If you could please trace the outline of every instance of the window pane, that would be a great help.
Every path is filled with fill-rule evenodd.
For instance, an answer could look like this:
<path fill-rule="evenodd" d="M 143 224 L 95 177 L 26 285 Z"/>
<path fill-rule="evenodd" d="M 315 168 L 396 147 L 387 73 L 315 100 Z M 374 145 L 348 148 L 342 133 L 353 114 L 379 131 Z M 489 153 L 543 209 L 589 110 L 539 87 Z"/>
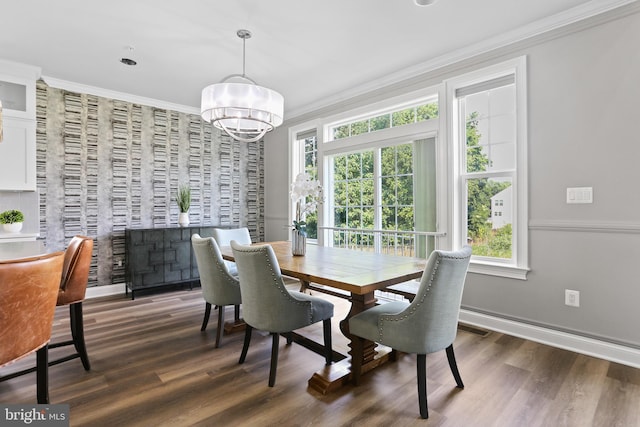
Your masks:
<path fill-rule="evenodd" d="M 349 154 L 348 157 L 348 166 L 347 179 L 351 180 L 352 179 L 361 178 L 361 165 L 360 161 L 361 157 L 360 154 Z"/>
<path fill-rule="evenodd" d="M 387 230 L 396 230 L 396 225 L 395 221 L 396 219 L 396 211 L 395 207 L 391 207 L 387 206 L 382 208 L 382 229 Z"/>
<path fill-rule="evenodd" d="M 334 183 L 334 206 L 346 206 L 346 182 L 342 181 L 338 181 Z"/>
<path fill-rule="evenodd" d="M 511 259 L 512 255 L 512 223 L 513 219 L 512 202 L 512 184 L 510 178 L 492 179 L 467 179 L 467 241 L 472 246 L 474 255 Z"/>
<path fill-rule="evenodd" d="M 333 129 L 333 139 L 339 139 L 349 137 L 349 125 L 343 125 L 337 127 Z"/>
<path fill-rule="evenodd" d="M 381 155 L 382 158 L 381 163 L 381 175 L 386 176 L 395 175 L 396 171 L 395 151 L 394 147 L 386 147 L 381 149 Z"/>
<path fill-rule="evenodd" d="M 399 176 L 397 179 L 397 205 L 405 205 L 403 206 L 413 205 L 413 178 L 412 174 L 407 176 Z"/>
<path fill-rule="evenodd" d="M 368 120 L 363 120 L 365 121 L 360 121 L 352 123 L 351 126 L 351 136 L 353 136 L 362 134 L 370 132 L 369 131 L 368 124 Z"/>
<path fill-rule="evenodd" d="M 367 178 L 372 178 L 374 173 L 374 160 L 373 151 L 368 151 L 370 152 L 365 152 L 361 154 L 362 158 L 362 177 Z"/>
<path fill-rule="evenodd" d="M 415 108 L 410 108 L 399 111 L 392 113 L 392 126 L 394 127 L 412 123 L 416 122 L 415 121 Z"/>
<path fill-rule="evenodd" d="M 502 170 L 506 170 L 515 168 L 515 144 L 509 143 L 504 144 L 499 144 L 491 145 L 489 169 Z"/>
<path fill-rule="evenodd" d="M 364 207 L 362 210 L 362 228 L 374 229 L 375 219 L 374 217 L 375 213 L 375 209 L 372 207 Z"/>
<path fill-rule="evenodd" d="M 334 211 L 334 226 L 337 227 L 346 227 L 346 209 L 344 208 L 335 208 Z"/>
<path fill-rule="evenodd" d="M 397 221 L 397 229 L 399 230 L 410 231 L 414 230 L 414 223 L 413 206 L 404 206 L 406 207 L 401 207 L 397 209 L 398 214 Z"/>
<path fill-rule="evenodd" d="M 416 120 L 417 122 L 428 120 L 433 118 L 437 118 L 439 114 L 437 101 L 432 103 L 428 104 L 417 107 L 417 116 Z"/>
<path fill-rule="evenodd" d="M 361 211 L 358 207 L 357 209 L 348 209 L 347 214 L 347 227 L 350 228 L 361 228 Z"/>
<path fill-rule="evenodd" d="M 364 179 L 362 182 L 362 204 L 366 206 L 374 206 L 374 179 Z"/>
<path fill-rule="evenodd" d="M 371 119 L 371 131 L 379 130 L 389 128 L 390 126 L 390 114 L 385 114 Z"/>
<path fill-rule="evenodd" d="M 391 206 L 396 204 L 396 177 L 384 177 L 381 179 L 382 201 L 382 206 Z"/>
<path fill-rule="evenodd" d="M 334 171 L 334 178 L 336 181 L 339 180 L 345 180 L 346 178 L 346 156 L 338 156 L 340 157 L 336 157 L 333 159 Z"/>
<path fill-rule="evenodd" d="M 397 160 L 396 174 L 408 174 L 412 173 L 413 169 L 413 150 L 411 145 L 407 144 L 397 147 Z"/>
<path fill-rule="evenodd" d="M 357 180 L 355 181 L 349 181 L 347 186 L 348 200 L 348 206 L 352 207 L 361 205 L 361 182 Z"/>
<path fill-rule="evenodd" d="M 468 173 L 475 172 L 486 171 L 489 161 L 488 156 L 483 151 L 479 143 L 481 134 L 478 129 L 479 122 L 478 117 L 478 112 L 475 111 L 468 115 L 466 123 L 466 145 L 467 149 L 466 156 L 466 170 Z"/>

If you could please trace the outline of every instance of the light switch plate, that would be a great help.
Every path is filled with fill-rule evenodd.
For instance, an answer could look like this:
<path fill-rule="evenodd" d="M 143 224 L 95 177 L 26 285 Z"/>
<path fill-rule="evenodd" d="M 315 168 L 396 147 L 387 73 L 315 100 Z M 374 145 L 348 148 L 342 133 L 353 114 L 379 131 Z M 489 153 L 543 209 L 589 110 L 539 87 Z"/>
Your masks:
<path fill-rule="evenodd" d="M 567 188 L 567 204 L 584 204 L 593 203 L 593 187 L 575 187 L 573 188 Z"/>

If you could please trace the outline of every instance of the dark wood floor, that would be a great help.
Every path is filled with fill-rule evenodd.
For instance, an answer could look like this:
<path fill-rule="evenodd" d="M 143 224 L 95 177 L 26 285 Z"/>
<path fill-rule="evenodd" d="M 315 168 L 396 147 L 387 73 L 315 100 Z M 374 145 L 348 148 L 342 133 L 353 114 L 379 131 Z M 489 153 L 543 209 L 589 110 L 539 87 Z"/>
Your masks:
<path fill-rule="evenodd" d="M 242 345 L 243 333 L 224 336 L 221 348 L 214 349 L 216 319 L 214 315 L 206 332 L 199 332 L 205 305 L 199 289 L 136 296 L 134 302 L 122 296 L 85 301 L 85 329 L 92 370 L 86 373 L 78 359 L 50 368 L 50 402 L 70 404 L 72 426 L 406 426 L 640 426 L 640 370 L 493 332 L 484 334 L 460 329 L 455 345 L 458 363 L 466 389 L 456 389 L 443 352 L 427 356 L 430 419 L 419 419 L 415 373 L 415 355 L 402 355 L 400 359 L 364 376 L 359 388 L 349 385 L 338 391 L 323 395 L 307 388 L 307 381 L 315 371 L 323 367 L 323 358 L 298 345 L 286 346 L 282 339 L 276 387 L 267 387 L 271 338 L 255 333 L 245 365 L 237 364 Z M 0 403 L 35 403 L 35 373 L 0 383 Z M 338 332 L 338 321 L 346 315 L 347 302 L 327 296 L 335 303 L 334 347 L 346 353 L 346 342 Z M 68 332 L 68 310 L 58 309 L 54 328 L 54 340 Z M 321 341 L 321 323 L 306 329 L 304 333 Z M 3 374 L 35 362 L 31 358 L 3 369 Z M 52 358 L 62 350 L 51 351 Z"/>

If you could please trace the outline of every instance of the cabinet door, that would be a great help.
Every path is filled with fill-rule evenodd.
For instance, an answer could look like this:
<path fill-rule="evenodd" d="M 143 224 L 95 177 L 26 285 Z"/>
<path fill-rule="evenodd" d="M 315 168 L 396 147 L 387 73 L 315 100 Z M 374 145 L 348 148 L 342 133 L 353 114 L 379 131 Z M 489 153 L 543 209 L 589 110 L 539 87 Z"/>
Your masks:
<path fill-rule="evenodd" d="M 11 190 L 36 191 L 36 164 L 35 121 L 5 117 L 3 121 L 4 137 L 2 142 L 0 142 L 0 190 Z"/>
<path fill-rule="evenodd" d="M 191 228 L 187 227 L 185 228 L 177 228 L 165 229 L 164 252 L 164 275 L 166 283 L 187 281 L 191 280 Z"/>
<path fill-rule="evenodd" d="M 131 230 L 126 232 L 126 248 L 128 279 L 133 290 L 156 286 L 164 283 L 164 235 L 163 230 Z"/>

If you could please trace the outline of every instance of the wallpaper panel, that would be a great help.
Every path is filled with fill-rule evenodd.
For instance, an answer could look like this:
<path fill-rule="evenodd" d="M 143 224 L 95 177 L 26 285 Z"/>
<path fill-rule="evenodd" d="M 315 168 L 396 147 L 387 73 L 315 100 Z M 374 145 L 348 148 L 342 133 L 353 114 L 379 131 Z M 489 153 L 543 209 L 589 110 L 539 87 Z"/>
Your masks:
<path fill-rule="evenodd" d="M 85 234 L 95 239 L 89 286 L 97 286 L 124 283 L 125 263 L 124 229 L 176 226 L 179 212 L 175 197 L 178 187 L 187 184 L 192 188 L 191 224 L 249 227 L 254 241 L 264 240 L 264 173 L 262 141 L 254 143 L 240 143 L 221 133 L 198 116 L 53 88 L 39 80 L 37 87 L 37 179 L 40 198 L 40 233 L 52 250 L 63 249 L 75 234 Z"/>

